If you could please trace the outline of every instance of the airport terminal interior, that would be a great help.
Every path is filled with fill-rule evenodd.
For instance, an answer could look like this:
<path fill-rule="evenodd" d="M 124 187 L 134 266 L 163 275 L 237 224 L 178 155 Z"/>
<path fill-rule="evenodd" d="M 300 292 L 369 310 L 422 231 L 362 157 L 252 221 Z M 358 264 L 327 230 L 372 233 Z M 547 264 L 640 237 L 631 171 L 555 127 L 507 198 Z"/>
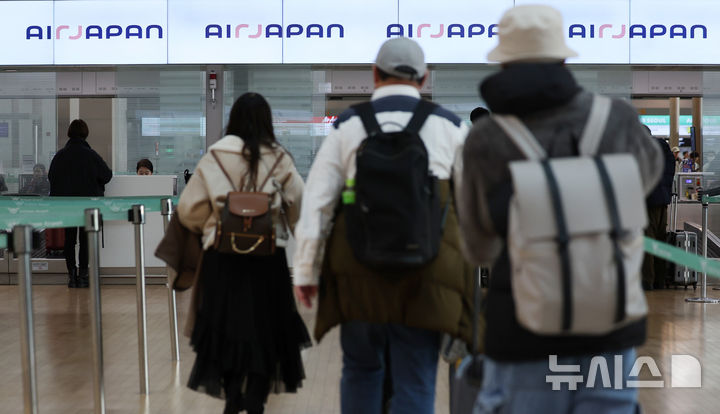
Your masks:
<path fill-rule="evenodd" d="M 221 136 L 218 124 L 209 137 L 206 113 L 216 107 L 226 120 L 234 98 L 247 91 L 256 91 L 266 96 L 273 110 L 274 127 L 279 140 L 291 151 L 301 174 L 306 177 L 315 154 L 336 117 L 348 106 L 369 98 L 372 90 L 371 66 L 246 66 L 163 68 L 131 67 L 105 68 L 18 68 L 0 72 L 0 170 L 7 186 L 4 196 L 20 195 L 24 180 L 31 180 L 35 164 L 48 164 L 67 139 L 63 134 L 72 118 L 86 119 L 90 129 L 89 142 L 112 167 L 117 180 L 132 180 L 117 187 L 117 195 L 176 195 L 183 191 L 185 169 L 191 171 L 210 144 Z M 135 264 L 131 250 L 124 255 L 112 254 L 113 249 L 126 249 L 132 233 L 131 225 L 109 222 L 101 255 L 102 301 L 107 413 L 215 413 L 222 409 L 222 401 L 191 391 L 185 385 L 194 356 L 184 335 L 179 338 L 180 362 L 172 361 L 164 263 L 151 254 L 162 234 L 160 217 L 148 213 L 146 257 L 147 262 L 149 394 L 139 394 L 136 341 Z M 32 255 L 39 403 L 43 413 L 93 413 L 91 340 L 88 291 L 67 288 L 62 252 L 45 246 L 47 235 Z M 658 70 L 646 67 L 569 66 L 583 88 L 630 101 L 656 136 L 670 138 L 672 125 L 677 127 L 676 139 L 684 151 L 703 146 L 705 161 L 720 145 L 720 128 L 713 123 L 720 121 L 720 73 L 709 68 L 694 70 Z M 702 390 L 671 388 L 666 373 L 662 389 L 641 389 L 640 398 L 646 413 L 713 412 L 718 359 L 713 350 L 720 339 L 720 305 L 687 303 L 684 299 L 700 295 L 691 287 L 648 292 L 650 311 L 648 341 L 638 354 L 652 356 L 665 374 L 673 354 L 691 354 L 703 362 Z M 303 353 L 308 377 L 298 395 L 270 395 L 268 413 L 338 413 L 341 361 L 338 333 L 334 333 Z M 18 260 L 5 250 L 0 258 L 1 365 L 4 373 L 0 387 L 1 412 L 13 413 L 22 411 L 18 286 Z M 477 93 L 478 84 L 496 69 L 483 65 L 432 65 L 429 82 L 422 95 L 451 109 L 467 123 L 472 109 L 483 104 Z M 711 186 L 712 175 L 689 173 L 681 183 L 678 223 L 696 231 L 701 221 L 701 207 L 696 195 L 698 186 Z M 158 180 L 138 193 L 124 193 L 145 177 L 135 176 L 135 162 L 142 157 L 152 160 Z M 436 413 L 448 412 L 447 364 L 441 361 L 438 378 Z M 222 100 L 214 103 L 209 99 L 208 75 L 222 71 Z M 183 293 L 178 296 L 179 325 L 182 331 L 190 299 Z M 698 112 L 704 120 L 701 145 L 691 127 Z M 710 229 L 720 228 L 720 209 L 710 206 Z M 301 309 L 305 322 L 312 328 L 314 311 Z M 716 280 L 708 278 L 709 296 Z M 57 89 L 56 97 L 47 93 Z"/>
<path fill-rule="evenodd" d="M 301 176 L 306 178 L 317 152 L 340 114 L 350 106 L 370 99 L 373 91 L 372 58 L 346 63 L 340 60 L 273 62 L 201 61 L 133 63 L 114 62 L 6 63 L 0 55 L 0 201 L 49 195 L 31 184 L 46 175 L 52 159 L 68 140 L 65 132 L 73 119 L 86 120 L 90 133 L 87 140 L 112 170 L 113 178 L 106 188 L 106 197 L 161 196 L 171 198 L 181 195 L 189 175 L 211 145 L 221 138 L 234 101 L 248 90 L 265 95 L 272 109 L 274 131 L 280 143 L 289 150 Z M 137 279 L 133 224 L 108 220 L 103 227 L 100 264 L 105 411 L 110 414 L 221 413 L 225 402 L 191 390 L 186 386 L 195 356 L 183 331 L 191 302 L 190 292 L 170 293 L 166 264 L 153 254 L 164 233 L 163 219 L 157 208 L 147 213 L 144 235 L 147 335 L 148 389 L 143 391 L 139 379 Z M 674 187 L 679 199 L 676 207 L 668 209 L 677 229 L 708 236 L 707 257 L 720 257 L 720 206 L 710 203 L 705 221 L 699 191 L 720 186 L 720 145 L 720 63 L 694 63 L 692 50 L 678 62 L 653 64 L 645 62 L 570 61 L 567 66 L 584 89 L 623 100 L 633 106 L 655 137 L 664 138 L 681 152 L 700 154 L 691 168 L 676 173 Z M 651 357 L 659 371 L 644 367 L 638 378 L 656 383 L 653 387 L 638 390 L 644 413 L 716 413 L 720 378 L 720 303 L 693 303 L 685 300 L 705 296 L 720 299 L 720 280 L 694 271 L 688 284 L 645 292 L 648 303 L 648 339 L 637 355 Z M 32 290 L 38 411 L 44 414 L 98 413 L 94 374 L 92 317 L 93 299 L 88 289 L 68 289 L 61 230 L 40 228 L 31 256 Z M 8 249 L 0 249 L 0 414 L 28 413 L 24 391 L 22 290 L 19 281 L 23 274 L 22 263 Z M 340 412 L 340 378 L 343 361 L 338 329 L 302 353 L 306 378 L 297 394 L 270 394 L 265 413 L 327 414 Z M 460 61 L 429 62 L 427 81 L 421 91 L 422 97 L 446 107 L 470 126 L 469 113 L 485 103 L 479 95 L 479 84 L 499 69 L 483 60 L 471 63 Z M 671 372 L 673 357 L 686 354 L 700 361 L 702 385 L 698 387 L 672 386 L 697 372 Z M 448 365 L 441 360 L 438 368 L 435 413 L 449 413 Z M 136 162 L 148 158 L 154 166 L 153 177 L 137 176 Z M 299 308 L 310 333 L 315 323 L 315 309 Z M 173 352 L 173 308 L 177 311 L 178 353 Z M 287 251 L 292 269 L 292 242 Z"/>

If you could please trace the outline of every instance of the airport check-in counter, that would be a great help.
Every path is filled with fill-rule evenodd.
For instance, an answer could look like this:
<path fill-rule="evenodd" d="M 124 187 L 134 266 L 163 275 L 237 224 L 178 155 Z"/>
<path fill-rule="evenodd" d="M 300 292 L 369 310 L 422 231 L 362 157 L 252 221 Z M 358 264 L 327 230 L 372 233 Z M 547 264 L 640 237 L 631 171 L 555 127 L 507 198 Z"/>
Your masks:
<path fill-rule="evenodd" d="M 100 258 L 100 275 L 106 282 L 111 281 L 115 283 L 134 283 L 136 270 L 135 269 L 134 229 L 132 223 L 117 221 L 104 222 Z M 176 175 L 156 175 L 148 176 L 128 175 L 126 176 L 115 176 L 106 187 L 105 195 L 109 197 L 138 196 L 173 196 L 176 191 Z M 146 212 L 146 221 L 144 227 L 144 247 L 146 274 L 148 278 L 148 282 L 152 282 L 153 276 L 160 276 L 164 277 L 167 273 L 165 263 L 154 256 L 154 251 L 164 235 L 163 222 L 160 212 Z"/>
<path fill-rule="evenodd" d="M 702 189 L 708 189 L 720 187 L 720 176 L 713 172 L 698 172 L 690 173 L 680 172 L 675 174 L 674 191 L 678 194 L 677 217 L 676 230 L 687 229 L 686 222 L 690 227 L 701 228 L 702 218 L 702 206 L 697 194 L 698 187 Z M 716 204 L 711 204 L 708 211 L 709 219 L 708 229 L 716 235 L 720 234 L 720 205 Z M 672 210 L 670 206 L 668 209 L 668 230 L 674 230 L 670 228 Z"/>
<path fill-rule="evenodd" d="M 134 227 L 130 222 L 110 221 L 105 223 L 101 237 L 100 264 L 100 274 L 106 283 L 134 283 L 135 273 Z M 166 175 L 139 176 L 134 175 L 120 175 L 115 177 L 106 185 L 105 196 L 173 196 L 176 192 L 176 175 Z M 58 283 L 57 274 L 65 275 L 67 271 L 61 245 L 53 246 L 51 232 L 63 232 L 62 228 L 53 230 L 43 230 L 40 238 L 41 246 L 33 251 L 31 264 L 34 280 L 40 283 Z M 159 212 L 147 212 L 144 233 L 145 263 L 148 282 L 152 283 L 153 276 L 163 277 L 167 274 L 165 264 L 154 256 L 154 252 L 164 233 L 162 217 Z M 17 283 L 18 261 L 8 250 L 0 250 L 0 284 Z"/>

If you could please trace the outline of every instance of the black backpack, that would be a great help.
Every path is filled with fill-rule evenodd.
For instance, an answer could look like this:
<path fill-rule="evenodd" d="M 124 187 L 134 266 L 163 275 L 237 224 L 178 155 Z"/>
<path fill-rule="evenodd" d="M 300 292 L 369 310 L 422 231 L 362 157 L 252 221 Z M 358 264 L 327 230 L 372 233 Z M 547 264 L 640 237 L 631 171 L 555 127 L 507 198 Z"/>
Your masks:
<path fill-rule="evenodd" d="M 427 149 L 419 135 L 419 130 L 436 105 L 424 100 L 420 100 L 409 123 L 402 131 L 385 133 L 378 124 L 372 104 L 368 102 L 352 107 L 360 117 L 368 136 L 359 145 L 356 156 L 356 175 L 354 181 L 355 201 L 351 204 L 343 204 L 345 214 L 348 242 L 357 260 L 366 266 L 377 269 L 404 269 L 422 266 L 433 260 L 438 253 L 447 206 L 441 212 L 437 178 L 430 173 Z"/>

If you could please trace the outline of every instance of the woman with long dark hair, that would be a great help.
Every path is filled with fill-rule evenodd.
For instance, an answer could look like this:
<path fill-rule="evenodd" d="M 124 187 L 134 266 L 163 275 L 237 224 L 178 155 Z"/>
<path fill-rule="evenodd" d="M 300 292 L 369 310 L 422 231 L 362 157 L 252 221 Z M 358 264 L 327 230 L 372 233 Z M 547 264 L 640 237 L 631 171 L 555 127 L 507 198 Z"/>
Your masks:
<path fill-rule="evenodd" d="M 225 414 L 234 414 L 243 411 L 254 414 L 262 412 L 269 392 L 295 392 L 305 375 L 299 351 L 310 344 L 309 335 L 296 307 L 284 248 L 280 247 L 271 256 L 258 256 L 218 252 L 215 248 L 218 222 L 228 191 L 254 191 L 272 194 L 272 208 L 279 247 L 298 219 L 303 184 L 290 155 L 277 141 L 273 132 L 271 110 L 266 100 L 258 93 L 246 93 L 237 99 L 232 108 L 225 136 L 210 147 L 199 163 L 180 198 L 178 212 L 181 223 L 194 232 L 201 233 L 204 251 L 200 273 L 196 282 L 190 320 L 192 346 L 197 355 L 189 381 L 188 387 L 226 400 Z M 281 209 L 286 220 L 279 220 Z"/>

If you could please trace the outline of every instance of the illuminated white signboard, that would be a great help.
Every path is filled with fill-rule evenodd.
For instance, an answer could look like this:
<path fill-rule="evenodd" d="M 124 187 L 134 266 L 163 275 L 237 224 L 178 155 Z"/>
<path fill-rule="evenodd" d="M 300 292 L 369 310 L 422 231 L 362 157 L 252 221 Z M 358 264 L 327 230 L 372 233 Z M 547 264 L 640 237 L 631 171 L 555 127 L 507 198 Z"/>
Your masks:
<path fill-rule="evenodd" d="M 170 0 L 168 7 L 168 22 L 171 32 L 171 38 L 168 48 L 168 63 L 283 63 L 283 20 L 282 0 L 249 1 L 245 0 Z"/>
<path fill-rule="evenodd" d="M 380 46 L 387 38 L 386 33 L 387 26 L 398 22 L 398 0 L 375 0 L 353 1 L 315 0 L 311 1 L 285 1 L 283 14 L 285 26 L 283 63 L 372 63 Z"/>
<path fill-rule="evenodd" d="M 50 65 L 54 63 L 53 51 L 54 43 L 46 38 L 52 37 L 53 13 L 53 1 L 0 1 L 0 64 L 7 65 Z M 33 35 L 31 27 L 37 26 L 38 35 L 43 35 L 44 39 L 33 40 L 26 37 Z"/>
<path fill-rule="evenodd" d="M 167 63 L 167 50 L 168 36 L 166 0 L 95 0 L 93 1 L 56 1 L 54 8 L 55 21 L 51 35 L 55 49 L 54 64 L 160 64 Z M 31 41 L 44 41 L 38 38 Z"/>
<path fill-rule="evenodd" d="M 497 43 L 497 23 L 504 11 L 513 6 L 513 0 L 453 0 L 449 1 L 427 0 L 400 0 L 400 23 L 386 33 L 414 38 L 423 48 L 428 63 L 487 63 L 486 55 Z"/>
<path fill-rule="evenodd" d="M 579 56 L 568 60 L 572 63 L 582 63 L 629 64 L 630 51 L 627 33 L 627 27 L 629 26 L 630 12 L 628 0 L 587 0 L 583 1 L 571 0 L 545 0 L 540 3 L 550 5 L 560 10 L 563 15 L 563 20 L 568 46 L 577 52 Z M 515 0 L 516 5 L 527 4 L 538 4 L 537 0 Z"/>
<path fill-rule="evenodd" d="M 106 0 L 21 1 L 0 1 L 0 65 L 178 64 L 311 63 L 371 63 L 379 46 L 387 38 L 401 35 L 415 39 L 423 46 L 428 63 L 485 63 L 487 52 L 497 44 L 497 24 L 503 12 L 514 5 L 543 3 L 556 7 L 563 15 L 567 43 L 580 54 L 568 63 L 617 64 L 720 64 L 720 48 L 715 46 L 720 38 L 720 0 L 348 0 L 341 2 L 330 0 Z"/>
<path fill-rule="evenodd" d="M 628 29 L 631 52 L 630 64 L 720 64 L 720 49 L 717 42 L 720 37 L 720 2 L 713 0 L 670 1 L 666 0 L 632 0 L 631 4 L 632 26 Z"/>

